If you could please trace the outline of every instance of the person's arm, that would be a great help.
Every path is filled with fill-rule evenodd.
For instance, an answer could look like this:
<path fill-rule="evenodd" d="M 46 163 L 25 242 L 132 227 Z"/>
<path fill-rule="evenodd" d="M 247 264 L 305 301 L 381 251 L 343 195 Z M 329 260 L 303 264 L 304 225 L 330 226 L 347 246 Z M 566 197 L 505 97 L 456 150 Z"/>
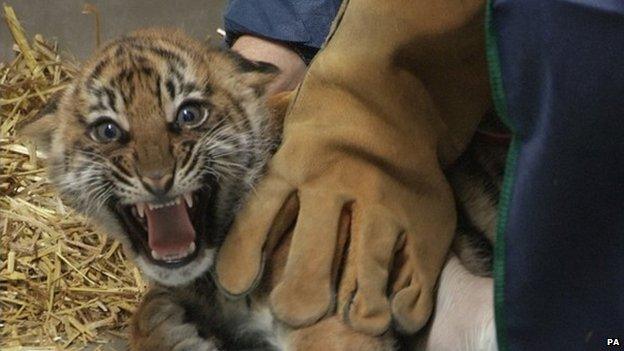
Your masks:
<path fill-rule="evenodd" d="M 302 80 L 306 67 L 324 42 L 341 2 L 340 0 L 314 0 L 302 2 L 274 1 L 262 0 L 230 0 L 224 13 L 225 43 L 245 58 L 255 61 L 263 61 L 277 66 L 281 72 L 275 81 L 268 87 L 269 93 L 277 93 L 281 91 L 294 89 Z"/>
<path fill-rule="evenodd" d="M 232 50 L 236 51 L 244 57 L 253 61 L 260 61 L 270 63 L 276 66 L 281 70 L 277 77 L 267 88 L 269 96 L 278 92 L 292 90 L 302 81 L 306 69 L 306 65 L 300 55 L 286 45 L 282 43 L 252 35 L 243 35 L 238 37 L 232 46 Z"/>

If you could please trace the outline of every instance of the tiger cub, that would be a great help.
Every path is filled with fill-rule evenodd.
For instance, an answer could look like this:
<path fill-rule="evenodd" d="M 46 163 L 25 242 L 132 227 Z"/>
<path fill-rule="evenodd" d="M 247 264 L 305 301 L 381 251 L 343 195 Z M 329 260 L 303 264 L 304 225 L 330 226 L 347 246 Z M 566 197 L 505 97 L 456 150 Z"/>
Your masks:
<path fill-rule="evenodd" d="M 48 154 L 49 177 L 66 203 L 89 218 L 105 232 L 121 241 L 127 254 L 154 283 L 133 317 L 130 345 L 135 350 L 292 349 L 336 349 L 385 350 L 394 348 L 391 336 L 374 337 L 360 334 L 343 325 L 338 317 L 330 317 L 311 327 L 290 331 L 272 319 L 266 300 L 268 293 L 241 301 L 228 301 L 218 291 L 209 273 L 215 254 L 243 200 L 262 173 L 266 163 L 279 142 L 281 120 L 273 118 L 267 107 L 264 87 L 277 74 L 277 68 L 268 64 L 251 62 L 232 52 L 209 48 L 175 31 L 150 29 L 135 32 L 103 47 L 84 67 L 68 88 L 25 129 Z M 270 275 L 279 276 L 280 263 L 286 261 L 283 251 L 272 256 Z"/>
<path fill-rule="evenodd" d="M 277 74 L 277 69 L 269 64 L 250 62 L 229 51 L 208 48 L 176 31 L 142 30 L 110 43 L 85 64 L 80 74 L 62 94 L 56 97 L 26 129 L 48 153 L 49 175 L 65 202 L 89 218 L 105 232 L 121 241 L 127 254 L 155 284 L 133 318 L 131 345 L 134 350 L 178 350 L 312 348 L 378 350 L 393 349 L 394 341 L 390 335 L 376 338 L 359 334 L 346 327 L 334 316 L 311 327 L 292 332 L 272 320 L 262 291 L 253 299 L 237 302 L 227 301 L 218 291 L 208 272 L 216 251 L 242 202 L 262 173 L 279 140 L 281 132 L 281 113 L 269 113 L 263 87 Z M 448 174 L 457 196 L 461 219 L 454 247 L 462 262 L 475 274 L 486 275 L 490 272 L 493 237 L 504 150 L 475 140 Z M 287 251 L 283 249 L 271 259 L 274 280 Z"/>

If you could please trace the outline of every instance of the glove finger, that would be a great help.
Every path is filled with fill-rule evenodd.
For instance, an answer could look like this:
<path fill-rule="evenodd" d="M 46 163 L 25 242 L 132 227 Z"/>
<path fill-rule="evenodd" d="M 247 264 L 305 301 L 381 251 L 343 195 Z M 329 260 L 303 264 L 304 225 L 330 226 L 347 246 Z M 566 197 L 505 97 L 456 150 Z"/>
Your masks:
<path fill-rule="evenodd" d="M 357 290 L 345 316 L 348 323 L 356 330 L 373 335 L 378 335 L 384 332 L 390 327 L 391 319 L 390 305 L 387 296 L 388 279 L 395 250 L 396 243 L 401 229 L 393 219 L 394 217 L 385 210 L 377 211 L 360 211 L 356 209 L 352 226 L 352 236 L 358 238 L 354 253 L 357 257 L 356 267 L 357 273 Z"/>
<path fill-rule="evenodd" d="M 417 279 L 413 278 L 409 286 L 401 290 L 395 294 L 391 302 L 392 315 L 394 320 L 396 329 L 404 333 L 411 334 L 416 332 L 422 328 L 428 320 L 431 314 L 433 306 L 433 289 L 425 289 Z"/>
<path fill-rule="evenodd" d="M 390 284 L 390 296 L 394 296 L 399 291 L 408 286 L 411 281 L 413 269 L 408 263 L 407 255 L 405 253 L 405 248 L 406 238 L 404 232 L 399 235 L 395 249 L 394 258 L 392 265 L 391 275 L 389 280 Z"/>
<path fill-rule="evenodd" d="M 273 246 L 292 224 L 296 217 L 298 209 L 297 200 L 293 188 L 279 178 L 268 176 L 258 186 L 255 192 L 251 194 L 245 205 L 237 216 L 229 232 L 219 250 L 214 270 L 215 280 L 222 292 L 231 297 L 237 297 L 245 294 L 255 287 L 261 278 L 264 262 L 265 250 L 270 254 Z"/>
<path fill-rule="evenodd" d="M 295 226 L 287 261 L 282 279 L 272 292 L 270 298 L 273 314 L 282 321 L 294 327 L 306 326 L 313 323 L 325 315 L 333 304 L 332 273 L 332 265 L 336 253 L 340 220 L 345 201 L 335 195 L 309 190 L 305 190 L 299 193 L 300 201 L 300 212 Z"/>
<path fill-rule="evenodd" d="M 392 315 L 397 329 L 402 332 L 409 333 L 414 333 L 422 328 L 428 320 L 431 314 L 433 306 L 433 286 L 420 279 L 419 273 L 414 269 L 422 265 L 417 259 L 418 250 L 410 244 L 409 237 L 414 234 L 406 233 L 406 242 L 399 254 L 404 260 L 393 288 L 396 292 L 393 296 L 391 302 Z M 432 284 L 435 284 L 435 278 L 431 278 Z"/>
<path fill-rule="evenodd" d="M 357 237 L 350 235 L 352 214 L 351 209 L 352 206 L 349 206 L 347 215 L 342 218 L 344 227 L 342 233 L 346 234 L 343 242 L 344 247 L 341 251 L 341 255 L 340 260 L 335 260 L 334 263 L 336 283 L 334 284 L 338 287 L 337 296 L 337 304 L 336 309 L 343 312 L 347 310 L 346 306 L 351 303 L 357 287 L 357 281 L 356 277 L 357 273 L 357 259 L 354 248 L 357 246 Z"/>

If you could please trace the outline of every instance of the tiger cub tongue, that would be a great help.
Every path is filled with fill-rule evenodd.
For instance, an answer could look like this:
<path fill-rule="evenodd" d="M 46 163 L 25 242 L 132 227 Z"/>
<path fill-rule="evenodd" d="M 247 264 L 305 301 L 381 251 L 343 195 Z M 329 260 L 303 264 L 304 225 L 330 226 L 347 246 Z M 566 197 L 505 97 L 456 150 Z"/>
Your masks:
<path fill-rule="evenodd" d="M 195 231 L 189 217 L 188 211 L 184 201 L 179 201 L 176 205 L 150 209 L 146 205 L 145 212 L 147 218 L 148 236 L 148 243 L 151 249 L 156 252 L 158 256 L 162 257 L 171 256 L 185 256 L 190 253 L 188 249 L 190 244 L 195 242 Z"/>

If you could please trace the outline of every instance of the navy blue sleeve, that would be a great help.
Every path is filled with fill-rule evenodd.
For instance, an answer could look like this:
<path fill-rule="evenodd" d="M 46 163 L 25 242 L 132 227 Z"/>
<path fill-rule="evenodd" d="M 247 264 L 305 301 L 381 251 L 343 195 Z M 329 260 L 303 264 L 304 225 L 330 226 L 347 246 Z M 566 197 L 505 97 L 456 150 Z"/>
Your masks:
<path fill-rule="evenodd" d="M 224 14 L 224 23 L 226 34 L 226 44 L 231 45 L 237 37 L 243 34 L 251 34 L 288 43 L 294 47 L 307 62 L 318 51 L 329 31 L 330 26 L 340 6 L 341 0 L 230 0 Z"/>
<path fill-rule="evenodd" d="M 515 135 L 507 177 L 505 196 L 508 206 L 501 209 L 503 236 L 497 241 L 496 274 L 496 323 L 500 350 L 608 350 L 622 347 L 613 345 L 613 338 L 624 343 L 624 117 L 624 2 L 620 0 L 495 0 L 493 4 L 493 27 L 496 31 L 508 121 Z"/>

